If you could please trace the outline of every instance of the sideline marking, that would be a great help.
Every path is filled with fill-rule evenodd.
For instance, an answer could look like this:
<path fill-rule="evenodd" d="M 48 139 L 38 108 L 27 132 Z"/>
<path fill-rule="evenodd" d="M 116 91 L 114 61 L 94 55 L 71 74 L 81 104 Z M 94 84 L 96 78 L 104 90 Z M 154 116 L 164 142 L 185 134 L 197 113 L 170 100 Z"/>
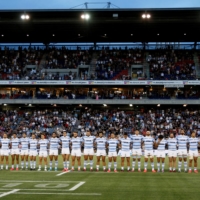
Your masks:
<path fill-rule="evenodd" d="M 73 191 L 77 189 L 79 187 L 85 183 L 86 182 L 81 182 L 79 183 L 70 189 L 69 190 L 69 191 Z"/>
<path fill-rule="evenodd" d="M 13 190 L 12 190 L 8 192 L 2 193 L 0 196 L 0 198 L 8 195 L 11 194 L 15 193 L 21 189 L 15 189 Z"/>
<path fill-rule="evenodd" d="M 68 173 L 72 171 L 70 170 L 68 171 L 66 171 L 56 175 L 56 176 L 60 176 L 66 173 Z"/>

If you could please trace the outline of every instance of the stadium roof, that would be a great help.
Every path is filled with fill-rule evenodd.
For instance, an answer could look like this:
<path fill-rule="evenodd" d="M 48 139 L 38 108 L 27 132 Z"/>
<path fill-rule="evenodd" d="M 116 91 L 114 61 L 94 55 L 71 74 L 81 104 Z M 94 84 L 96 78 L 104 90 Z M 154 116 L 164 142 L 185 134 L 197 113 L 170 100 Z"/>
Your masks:
<path fill-rule="evenodd" d="M 0 43 L 17 43 L 21 42 L 25 43 L 42 42 L 46 43 L 71 42 L 157 42 L 176 42 L 181 41 L 183 42 L 200 41 L 200 8 L 178 8 L 176 9 L 83 9 L 53 10 L 0 10 Z M 87 13 L 91 16 L 89 20 L 84 20 L 80 17 L 82 13 Z M 21 20 L 21 14 L 26 14 L 30 16 L 30 20 Z M 144 13 L 152 15 L 150 19 L 144 19 L 141 17 Z"/>

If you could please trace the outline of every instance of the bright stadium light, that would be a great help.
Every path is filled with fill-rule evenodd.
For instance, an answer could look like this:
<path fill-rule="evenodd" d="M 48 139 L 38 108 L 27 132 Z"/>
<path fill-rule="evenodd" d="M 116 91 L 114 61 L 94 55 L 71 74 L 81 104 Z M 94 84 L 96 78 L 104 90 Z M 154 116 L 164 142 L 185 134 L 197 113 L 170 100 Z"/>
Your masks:
<path fill-rule="evenodd" d="M 142 16 L 143 19 L 147 17 L 146 16 L 144 13 Z"/>
<path fill-rule="evenodd" d="M 107 107 L 107 105 L 105 104 L 102 105 L 105 107 Z"/>
<path fill-rule="evenodd" d="M 85 16 L 85 19 L 89 19 L 90 17 L 87 13 Z"/>
<path fill-rule="evenodd" d="M 128 105 L 131 107 L 134 105 L 130 104 Z"/>
<path fill-rule="evenodd" d="M 24 15 L 21 15 L 21 19 L 23 20 L 27 20 L 30 19 L 30 16 L 26 14 L 22 14 Z"/>
<path fill-rule="evenodd" d="M 148 14 L 146 16 L 148 19 L 152 17 L 150 16 L 152 15 Z"/>
<path fill-rule="evenodd" d="M 90 17 L 90 15 L 88 14 L 83 14 L 82 13 L 81 18 L 84 19 L 88 20 Z"/>
<path fill-rule="evenodd" d="M 25 20 L 23 19 L 25 19 L 25 15 L 21 15 L 21 19 Z"/>
<path fill-rule="evenodd" d="M 152 18 L 151 17 L 151 15 L 147 13 L 143 14 L 142 13 L 142 18 L 145 19 L 147 18 L 148 19 Z"/>

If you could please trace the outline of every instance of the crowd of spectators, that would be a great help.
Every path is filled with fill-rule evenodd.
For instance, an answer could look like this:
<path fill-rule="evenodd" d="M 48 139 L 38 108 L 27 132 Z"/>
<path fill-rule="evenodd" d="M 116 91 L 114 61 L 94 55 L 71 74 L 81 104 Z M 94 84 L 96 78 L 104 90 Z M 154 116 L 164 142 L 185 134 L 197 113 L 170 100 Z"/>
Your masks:
<path fill-rule="evenodd" d="M 38 65 L 41 59 L 42 54 L 43 54 L 41 50 L 31 49 L 22 49 L 20 46 L 19 48 L 16 52 L 16 50 L 10 50 L 7 48 L 0 50 L 0 79 L 7 80 L 18 80 L 23 79 L 26 75 L 27 72 L 26 65 Z"/>
<path fill-rule="evenodd" d="M 186 134 L 190 136 L 191 132 L 195 130 L 200 137 L 200 112 L 198 109 L 186 108 L 178 109 L 174 107 L 166 109 L 159 109 L 155 110 L 153 109 L 147 110 L 123 111 L 112 109 L 111 110 L 105 109 L 94 109 L 86 108 L 83 112 L 79 113 L 75 111 L 65 111 L 61 109 L 32 110 L 27 111 L 13 110 L 1 111 L 0 116 L 0 136 L 6 131 L 10 136 L 13 132 L 17 132 L 19 138 L 23 132 L 26 132 L 29 137 L 34 132 L 38 138 L 42 132 L 45 132 L 47 136 L 55 132 L 59 135 L 61 135 L 63 130 L 67 130 L 68 135 L 72 135 L 73 130 L 78 130 L 79 136 L 84 135 L 86 130 L 90 130 L 94 136 L 101 130 L 108 137 L 112 132 L 119 136 L 125 132 L 132 135 L 136 129 L 140 130 L 141 135 L 145 135 L 147 130 L 151 131 L 152 136 L 156 136 L 160 134 L 168 137 L 170 133 L 179 134 L 181 129 L 184 129 Z"/>
<path fill-rule="evenodd" d="M 97 58 L 96 65 L 96 71 L 95 78 L 99 80 L 110 80 L 112 79 L 123 70 L 127 70 L 128 73 L 128 69 L 131 68 L 131 65 L 136 64 L 141 64 L 143 59 L 142 51 L 137 49 L 135 50 L 136 49 L 122 50 L 114 49 L 112 50 L 101 50 L 99 53 L 98 60 Z M 130 75 L 126 74 L 120 74 L 122 75 L 118 78 L 125 80 L 126 79 L 131 80 Z"/>
<path fill-rule="evenodd" d="M 26 132 L 29 137 L 32 133 L 36 133 L 37 139 L 43 131 L 46 135 L 50 135 L 54 132 L 55 132 L 59 135 L 61 134 L 63 130 L 67 130 L 67 132 L 71 132 L 73 128 L 77 125 L 78 119 L 77 120 L 78 115 L 72 111 L 66 111 L 55 109 L 49 109 L 44 110 L 32 110 L 27 111 L 15 110 L 0 111 L 0 132 L 1 138 L 3 133 L 3 132 L 7 132 L 9 136 L 14 132 L 18 133 L 18 137 L 21 137 L 22 133 Z"/>
<path fill-rule="evenodd" d="M 196 87 L 180 88 L 171 89 L 161 88 L 153 89 L 152 87 L 146 88 L 133 88 L 129 90 L 121 88 L 121 89 L 112 88 L 108 89 L 89 90 L 85 88 L 67 89 L 48 88 L 43 88 L 33 89 L 29 88 L 19 89 L 21 88 L 5 91 L 7 90 L 0 90 L 0 99 L 32 99 L 34 98 L 41 99 L 94 99 L 98 100 L 105 99 L 123 99 L 121 100 L 130 99 L 145 99 L 143 98 L 156 99 L 199 99 L 200 97 L 200 91 Z"/>
<path fill-rule="evenodd" d="M 192 87 L 188 89 L 178 89 L 180 88 L 172 90 L 169 91 L 165 89 L 163 90 L 151 90 L 151 88 L 147 94 L 148 98 L 151 99 L 168 99 L 172 98 L 181 99 L 199 99 L 200 97 L 200 91 L 197 89 L 193 89 Z"/>
<path fill-rule="evenodd" d="M 177 51 L 173 50 L 158 50 L 154 51 L 151 51 L 147 57 L 147 60 L 149 64 L 150 72 L 150 78 L 156 80 L 192 80 L 196 79 L 196 69 L 195 64 L 193 58 L 193 52 L 191 51 L 181 50 Z"/>
<path fill-rule="evenodd" d="M 90 53 L 89 50 L 69 50 L 64 47 L 63 47 L 59 49 L 55 48 L 49 48 L 49 49 L 45 51 L 45 55 L 46 55 L 44 68 L 49 69 L 69 69 L 67 68 L 75 69 L 79 66 L 77 65 L 89 65 L 92 57 L 91 51 Z"/>
<path fill-rule="evenodd" d="M 132 80 L 131 69 L 130 71 L 132 65 L 143 64 L 143 60 L 145 51 L 138 49 L 128 49 L 124 50 L 116 49 L 108 50 L 110 49 L 104 49 L 97 51 L 98 57 L 95 64 L 95 71 L 90 71 L 89 68 L 85 69 L 79 69 L 79 72 L 60 72 L 59 69 L 76 69 L 80 66 L 90 65 L 94 51 L 77 49 L 78 50 L 69 50 L 65 47 L 59 48 L 54 47 L 48 48 L 42 50 L 38 48 L 24 48 L 19 47 L 18 50 L 14 50 L 7 48 L 0 50 L 0 79 L 3 80 L 73 80 L 77 78 L 83 80 Z M 150 74 L 147 74 L 141 69 L 137 71 L 136 78 L 140 78 L 147 79 L 147 77 L 156 80 L 196 80 L 196 67 L 194 61 L 194 52 L 185 50 L 161 49 L 156 50 L 149 50 L 146 59 L 149 64 Z M 57 70 L 56 72 L 49 72 L 50 69 Z M 26 67 L 29 65 L 35 65 L 34 66 Z"/>

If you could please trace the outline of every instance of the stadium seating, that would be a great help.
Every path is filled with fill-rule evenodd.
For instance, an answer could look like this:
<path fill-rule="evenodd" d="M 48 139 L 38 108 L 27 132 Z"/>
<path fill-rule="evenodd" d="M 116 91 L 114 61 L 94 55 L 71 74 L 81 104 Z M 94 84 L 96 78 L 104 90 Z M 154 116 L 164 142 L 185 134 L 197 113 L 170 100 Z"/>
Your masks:
<path fill-rule="evenodd" d="M 156 80 L 195 80 L 196 78 L 195 64 L 193 58 L 193 52 L 189 51 L 183 51 L 185 50 L 179 51 L 170 50 L 172 51 L 163 50 L 157 50 L 155 51 L 151 51 L 147 58 L 148 64 L 149 62 L 150 72 L 150 78 Z"/>

